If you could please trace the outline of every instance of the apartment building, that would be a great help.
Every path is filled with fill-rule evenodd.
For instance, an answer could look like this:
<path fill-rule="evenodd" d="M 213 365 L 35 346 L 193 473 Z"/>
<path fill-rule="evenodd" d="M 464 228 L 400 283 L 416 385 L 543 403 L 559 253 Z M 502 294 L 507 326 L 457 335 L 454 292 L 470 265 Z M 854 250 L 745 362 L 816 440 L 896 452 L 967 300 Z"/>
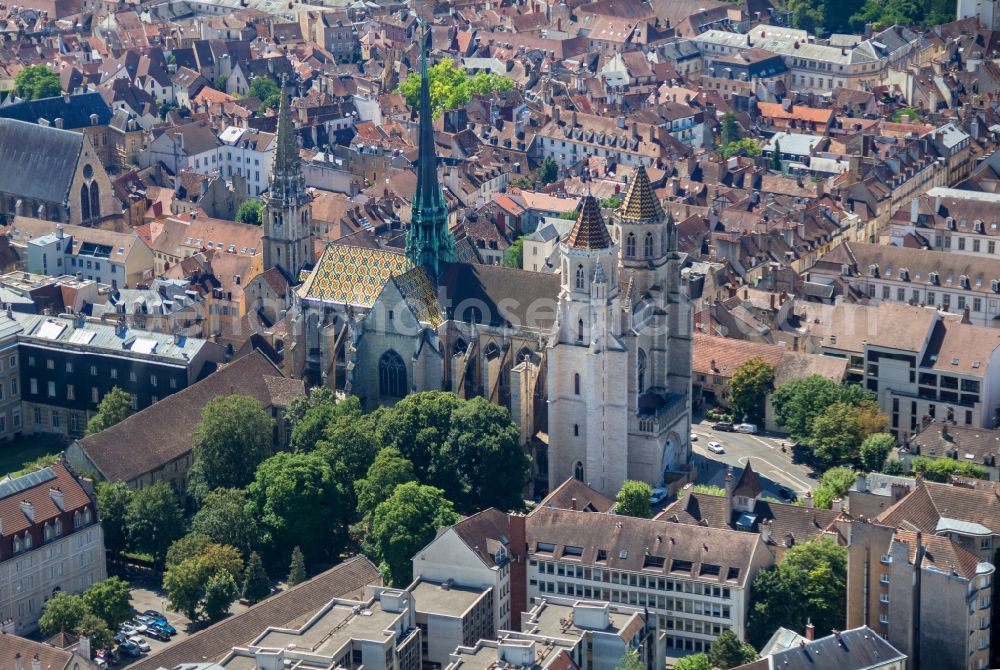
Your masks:
<path fill-rule="evenodd" d="M 806 639 L 794 634 L 788 636 L 788 642 L 762 650 L 763 659 L 736 667 L 732 670 L 782 670 L 819 667 L 821 658 L 822 667 L 840 670 L 905 670 L 907 656 L 867 626 L 841 631 L 833 631 L 830 635 L 813 640 L 811 623 L 807 628 Z M 786 629 L 779 629 L 778 633 L 793 633 Z"/>
<path fill-rule="evenodd" d="M 412 595 L 416 604 L 415 621 L 421 632 L 421 656 L 424 661 L 442 668 L 449 663 L 451 653 L 459 646 L 473 646 L 479 639 L 493 639 L 496 635 L 494 624 L 494 592 L 492 588 L 469 588 L 457 586 L 452 579 L 436 583 L 419 578 L 406 589 Z"/>
<path fill-rule="evenodd" d="M 79 593 L 95 582 L 106 579 L 104 544 L 92 491 L 84 486 L 61 462 L 24 475 L 0 481 L 0 525 L 2 529 L 0 540 L 0 616 L 13 627 L 10 632 L 22 635 L 34 632 L 46 602 L 55 592 Z"/>
<path fill-rule="evenodd" d="M 81 435 L 102 398 L 115 386 L 131 394 L 134 409 L 138 410 L 191 385 L 224 359 L 224 348 L 206 340 L 133 329 L 121 325 L 88 322 L 82 317 L 54 317 L 8 312 L 7 319 L 17 321 L 23 330 L 18 334 L 17 368 L 20 374 L 20 390 L 25 432 Z"/>
<path fill-rule="evenodd" d="M 230 180 L 236 173 L 247 179 L 247 196 L 256 197 L 266 190 L 270 183 L 275 141 L 275 134 L 259 131 L 254 129 L 229 126 L 218 135 L 222 146 L 217 148 L 218 164 L 213 157 L 197 157 L 202 166 L 194 170 L 200 174 L 218 174 Z M 209 158 L 212 158 L 210 167 Z"/>
<path fill-rule="evenodd" d="M 997 258 L 997 242 L 1000 237 L 1000 194 L 936 187 L 912 199 L 909 208 L 904 207 L 896 213 L 890 222 L 888 234 L 890 244 L 901 245 L 911 240 L 931 250 L 976 257 Z"/>
<path fill-rule="evenodd" d="M 19 358 L 17 350 L 17 339 L 22 330 L 21 322 L 8 318 L 0 318 L 0 441 L 9 441 L 22 432 L 23 428 L 22 410 L 21 406 Z"/>
<path fill-rule="evenodd" d="M 838 525 L 848 544 L 847 627 L 867 625 L 909 657 L 907 668 L 931 667 L 953 669 L 982 670 L 990 666 L 990 638 L 994 565 L 952 540 L 948 529 L 941 529 L 934 534 L 897 527 L 886 522 L 890 512 L 874 523 L 867 521 L 844 521 Z"/>
<path fill-rule="evenodd" d="M 607 158 L 609 163 L 614 162 L 629 166 L 653 166 L 659 158 L 668 159 L 665 146 L 662 141 L 666 132 L 654 124 L 634 122 L 626 125 L 624 117 L 617 119 L 562 110 L 557 106 L 552 108 L 552 119 L 537 130 L 529 148 L 539 159 L 551 158 L 562 167 L 570 167 L 591 156 Z M 691 130 L 692 127 L 678 127 L 677 132 Z M 692 116 L 692 124 L 703 123 L 703 119 L 696 121 Z M 686 124 L 678 119 L 678 126 Z"/>
<path fill-rule="evenodd" d="M 960 426 L 944 420 L 933 420 L 925 419 L 917 431 L 907 437 L 904 446 L 911 456 L 922 456 L 934 459 L 947 458 L 976 464 L 985 468 L 989 480 L 995 482 L 1000 480 L 1000 430 L 977 427 Z"/>
<path fill-rule="evenodd" d="M 853 297 L 868 300 L 868 304 L 877 305 L 886 302 L 925 306 L 960 314 L 967 310 L 969 324 L 995 327 L 1000 316 L 1000 259 L 967 256 L 950 252 L 852 242 L 847 242 L 823 256 L 809 272 L 809 280 L 829 284 L 838 281 L 848 287 Z"/>

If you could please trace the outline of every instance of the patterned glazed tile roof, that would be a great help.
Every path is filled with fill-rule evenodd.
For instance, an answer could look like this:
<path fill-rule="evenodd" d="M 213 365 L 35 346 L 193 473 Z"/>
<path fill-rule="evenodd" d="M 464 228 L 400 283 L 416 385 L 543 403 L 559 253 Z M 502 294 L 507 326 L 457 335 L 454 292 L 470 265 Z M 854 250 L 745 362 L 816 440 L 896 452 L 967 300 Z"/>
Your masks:
<path fill-rule="evenodd" d="M 612 240 L 603 219 L 597 199 L 591 195 L 587 195 L 583 199 L 575 225 L 565 241 L 568 246 L 577 249 L 605 249 L 612 246 Z"/>
<path fill-rule="evenodd" d="M 424 267 L 416 267 L 392 279 L 420 322 L 429 324 L 435 328 L 443 322 L 444 318 L 442 314 L 433 282 Z"/>
<path fill-rule="evenodd" d="M 392 277 L 403 274 L 412 268 L 411 262 L 402 254 L 398 252 L 343 245 L 330 245 L 325 250 L 319 261 L 300 291 L 301 298 L 366 307 L 372 306 L 385 285 Z"/>
<path fill-rule="evenodd" d="M 642 221 L 656 219 L 663 216 L 663 209 L 658 199 L 654 194 L 650 184 L 648 175 L 644 167 L 640 165 L 634 175 L 618 213 L 622 219 L 630 221 Z"/>

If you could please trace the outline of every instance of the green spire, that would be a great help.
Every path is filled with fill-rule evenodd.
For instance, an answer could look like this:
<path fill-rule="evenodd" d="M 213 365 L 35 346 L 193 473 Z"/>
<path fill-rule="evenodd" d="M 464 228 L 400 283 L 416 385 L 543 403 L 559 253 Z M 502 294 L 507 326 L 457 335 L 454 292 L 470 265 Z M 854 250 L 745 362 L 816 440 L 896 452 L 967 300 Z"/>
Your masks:
<path fill-rule="evenodd" d="M 286 89 L 286 80 L 283 76 L 282 81 L 276 135 L 276 145 L 273 158 L 271 183 L 269 190 L 269 199 L 276 204 L 287 205 L 298 201 L 305 192 L 305 184 L 301 166 L 301 161 L 290 111 L 289 95 Z"/>
<path fill-rule="evenodd" d="M 425 267 L 433 278 L 438 276 L 441 263 L 454 261 L 454 241 L 448 229 L 448 213 L 443 193 L 438 180 L 429 79 L 427 64 L 427 44 L 428 32 L 425 25 L 421 34 L 421 83 L 418 138 L 419 148 L 417 186 L 411 209 L 411 221 L 406 237 L 405 248 L 406 254 L 414 264 Z"/>

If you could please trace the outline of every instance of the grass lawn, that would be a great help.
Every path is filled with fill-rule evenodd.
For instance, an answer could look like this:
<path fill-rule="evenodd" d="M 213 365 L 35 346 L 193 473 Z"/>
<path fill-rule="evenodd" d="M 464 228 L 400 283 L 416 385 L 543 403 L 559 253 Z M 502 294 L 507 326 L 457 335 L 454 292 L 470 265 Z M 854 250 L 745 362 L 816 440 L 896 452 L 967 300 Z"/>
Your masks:
<path fill-rule="evenodd" d="M 47 455 L 58 453 L 64 449 L 64 444 L 55 436 L 33 436 L 24 438 L 5 444 L 0 445 L 0 476 L 19 470 L 26 463 Z"/>

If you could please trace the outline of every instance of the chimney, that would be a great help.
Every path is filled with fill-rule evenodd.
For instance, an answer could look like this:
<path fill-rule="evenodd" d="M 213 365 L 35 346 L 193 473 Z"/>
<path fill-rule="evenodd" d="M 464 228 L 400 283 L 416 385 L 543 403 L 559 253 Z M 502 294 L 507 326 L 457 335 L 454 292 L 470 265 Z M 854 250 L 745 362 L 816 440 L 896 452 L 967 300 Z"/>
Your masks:
<path fill-rule="evenodd" d="M 22 500 L 20 504 L 20 508 L 27 518 L 34 524 L 35 519 L 34 506 L 30 501 L 26 500 Z"/>
<path fill-rule="evenodd" d="M 839 513 L 842 511 L 842 499 L 839 497 L 834 497 L 831 503 L 831 507 L 832 511 Z"/>
<path fill-rule="evenodd" d="M 21 654 L 19 652 L 15 654 L 14 661 L 14 670 L 23 670 Z"/>
<path fill-rule="evenodd" d="M 56 224 L 55 229 L 56 238 L 62 240 L 64 235 L 64 230 L 62 224 Z"/>
<path fill-rule="evenodd" d="M 64 504 L 64 495 L 60 488 L 56 487 L 50 487 L 49 492 L 51 498 L 56 506 L 61 512 L 65 511 Z"/>
<path fill-rule="evenodd" d="M 571 510 L 577 510 L 577 506 L 578 502 L 576 497 L 572 497 L 574 498 L 571 498 Z"/>
<path fill-rule="evenodd" d="M 855 486 L 856 490 L 860 493 L 867 493 L 867 477 L 863 474 L 858 474 L 856 477 Z"/>
<path fill-rule="evenodd" d="M 80 635 L 78 638 L 78 644 L 77 653 L 85 659 L 90 660 L 91 658 L 91 649 L 89 637 L 85 635 Z"/>
<path fill-rule="evenodd" d="M 731 523 L 732 506 L 735 484 L 735 480 L 731 468 L 727 468 L 725 484 L 725 490 L 724 503 L 725 509 L 724 522 L 727 526 Z"/>
<path fill-rule="evenodd" d="M 969 325 L 971 324 L 970 311 L 970 307 L 966 306 L 964 309 L 962 318 L 961 323 Z"/>
<path fill-rule="evenodd" d="M 37 653 L 33 655 L 32 664 L 32 670 L 41 670 L 41 664 L 40 659 Z"/>
<path fill-rule="evenodd" d="M 815 628 L 811 621 L 808 621 L 805 630 L 805 638 L 810 641 L 815 640 Z"/>
<path fill-rule="evenodd" d="M 634 139 L 638 139 L 639 135 L 638 126 L 637 122 L 632 121 L 630 128 L 631 132 L 631 137 Z"/>
<path fill-rule="evenodd" d="M 772 311 L 774 311 L 776 307 L 776 295 L 772 290 L 769 295 L 770 309 Z"/>
<path fill-rule="evenodd" d="M 54 124 L 57 129 L 63 129 L 64 125 L 64 121 L 63 118 L 59 117 L 54 120 Z"/>
<path fill-rule="evenodd" d="M 811 491 L 807 491 L 804 496 L 803 501 L 805 508 L 813 508 L 813 499 Z"/>
<path fill-rule="evenodd" d="M 791 113 L 792 109 L 792 100 L 789 98 L 784 98 L 781 103 L 783 111 Z"/>
<path fill-rule="evenodd" d="M 759 528 L 761 539 L 765 544 L 770 544 L 772 540 L 771 531 L 771 523 L 768 519 L 760 523 Z"/>

